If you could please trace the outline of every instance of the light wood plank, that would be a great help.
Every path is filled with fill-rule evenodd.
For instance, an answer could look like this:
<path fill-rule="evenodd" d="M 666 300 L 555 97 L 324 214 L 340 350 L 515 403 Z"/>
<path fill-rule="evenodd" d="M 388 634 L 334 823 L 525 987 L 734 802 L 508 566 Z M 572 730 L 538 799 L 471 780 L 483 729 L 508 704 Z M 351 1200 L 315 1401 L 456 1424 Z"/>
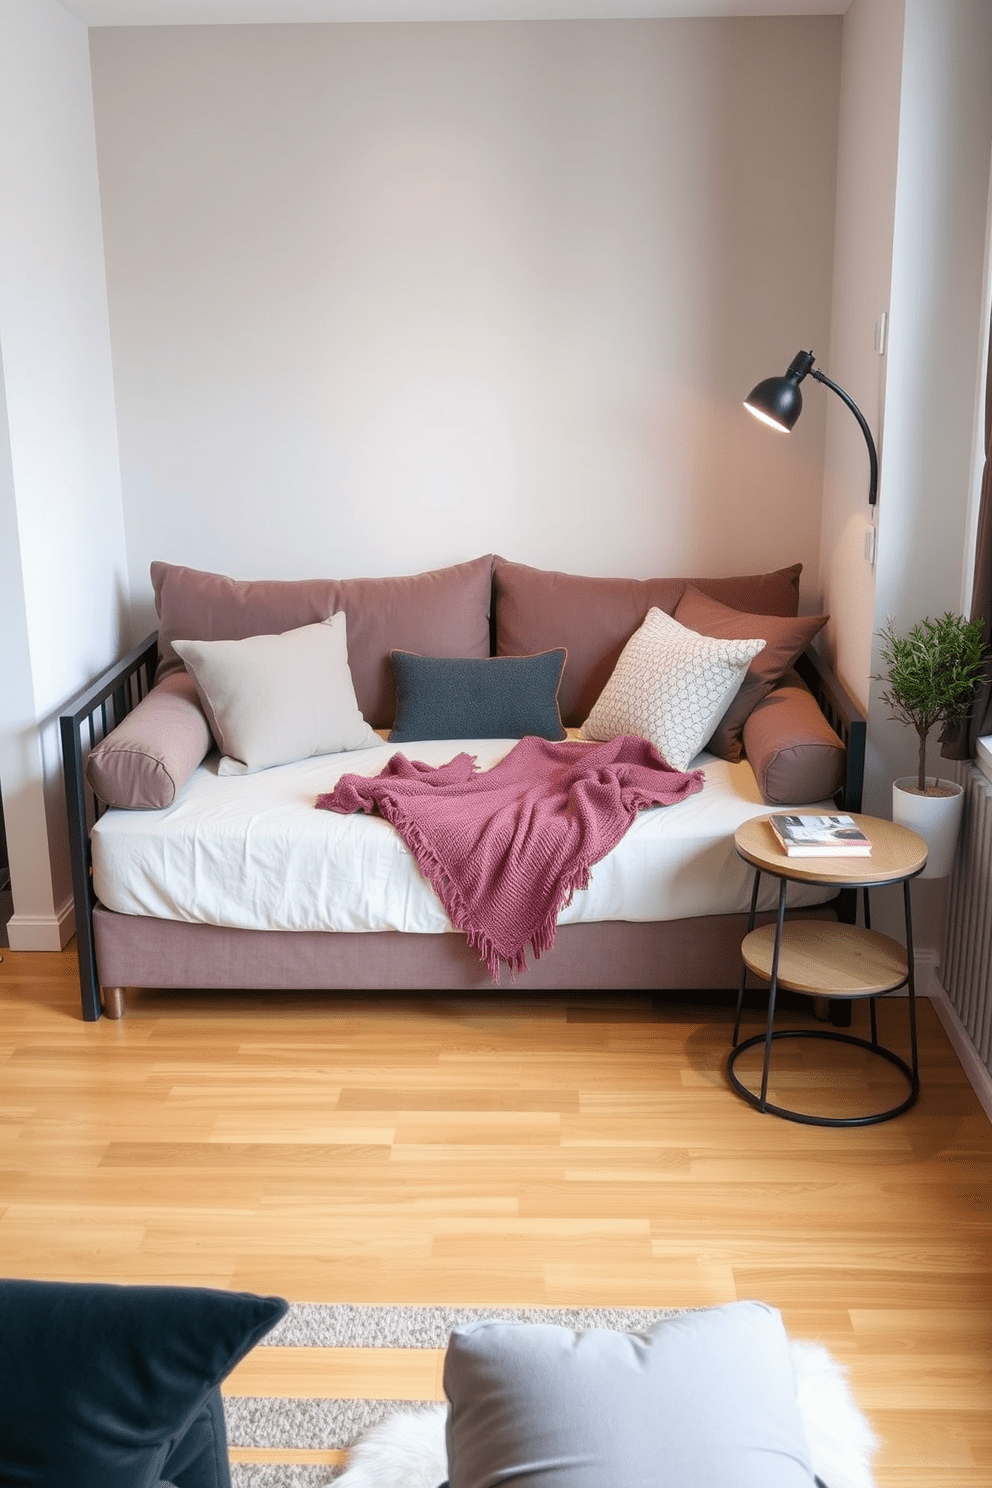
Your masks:
<path fill-rule="evenodd" d="M 72 950 L 55 956 L 5 952 L 0 969 L 0 1242 L 6 1275 L 210 1285 L 275 1293 L 300 1301 L 428 1304 L 698 1306 L 757 1296 L 780 1308 L 793 1337 L 820 1339 L 850 1371 L 854 1393 L 884 1441 L 875 1474 L 880 1488 L 985 1488 L 992 1481 L 991 1130 L 929 1003 L 920 1002 L 921 1099 L 909 1113 L 878 1128 L 831 1130 L 800 1127 L 751 1110 L 730 1091 L 725 1075 L 732 1009 L 658 1004 L 633 995 L 456 997 L 133 992 L 124 1021 L 80 1022 Z M 230 1380 L 231 1391 L 440 1399 L 441 1352 L 256 1349 Z M 885 1093 L 886 1076 L 852 1050 L 811 1042 L 772 1061 L 776 1080 L 830 1110 Z M 342 1454 L 235 1449 L 234 1460 L 338 1463 Z M 879 1003 L 880 1037 L 898 1048 L 907 1024 L 904 999 Z M 853 1032 L 867 1031 L 867 1009 L 855 1003 Z M 746 1011 L 745 1036 L 763 1026 L 761 1011 Z"/>
<path fill-rule="evenodd" d="M 232 1446 L 229 1450 L 229 1459 L 232 1464 L 305 1464 L 322 1466 L 327 1465 L 339 1466 L 347 1460 L 347 1452 L 340 1450 L 332 1450 L 256 1448 L 248 1448 Z"/>
<path fill-rule="evenodd" d="M 438 1393 L 439 1369 L 444 1350 L 335 1348 L 292 1348 L 272 1346 L 256 1348 L 233 1370 L 224 1383 L 223 1394 L 234 1396 L 277 1396 L 350 1399 L 385 1398 L 419 1401 L 443 1398 L 443 1392 Z"/>

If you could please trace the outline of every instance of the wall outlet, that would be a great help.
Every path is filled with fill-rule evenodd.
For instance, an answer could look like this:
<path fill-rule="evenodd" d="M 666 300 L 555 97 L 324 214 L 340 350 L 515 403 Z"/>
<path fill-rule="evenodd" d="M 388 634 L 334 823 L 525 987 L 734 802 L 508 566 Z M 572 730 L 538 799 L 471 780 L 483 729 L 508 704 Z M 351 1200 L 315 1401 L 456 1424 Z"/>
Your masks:
<path fill-rule="evenodd" d="M 866 560 L 870 565 L 874 566 L 876 555 L 876 542 L 877 530 L 875 526 L 871 525 L 866 528 L 864 538 L 864 556 Z"/>

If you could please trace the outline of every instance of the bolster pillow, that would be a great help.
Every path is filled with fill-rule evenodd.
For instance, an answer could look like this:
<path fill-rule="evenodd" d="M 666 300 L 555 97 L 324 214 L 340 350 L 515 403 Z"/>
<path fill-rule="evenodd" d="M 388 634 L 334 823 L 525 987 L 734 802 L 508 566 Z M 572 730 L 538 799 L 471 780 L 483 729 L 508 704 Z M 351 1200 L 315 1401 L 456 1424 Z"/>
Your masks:
<path fill-rule="evenodd" d="M 743 724 L 742 739 L 746 757 L 752 765 L 759 789 L 766 803 L 778 805 L 800 805 L 827 800 L 843 785 L 846 765 L 846 747 L 822 714 L 812 694 L 794 671 L 788 671 L 781 684 L 757 704 Z"/>
<path fill-rule="evenodd" d="M 91 751 L 86 764 L 86 778 L 98 799 L 108 806 L 130 809 L 156 809 L 170 805 L 214 744 L 192 677 L 185 672 L 167 676 Z"/>

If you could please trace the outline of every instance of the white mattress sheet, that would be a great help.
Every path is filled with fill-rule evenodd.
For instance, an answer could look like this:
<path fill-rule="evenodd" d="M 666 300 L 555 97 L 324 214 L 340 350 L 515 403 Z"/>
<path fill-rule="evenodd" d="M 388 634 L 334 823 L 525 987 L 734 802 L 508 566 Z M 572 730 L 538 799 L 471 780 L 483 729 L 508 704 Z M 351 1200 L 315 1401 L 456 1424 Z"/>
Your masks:
<path fill-rule="evenodd" d="M 480 769 L 490 768 L 512 748 L 514 740 L 428 741 L 325 756 L 244 776 L 218 777 L 216 754 L 208 757 L 169 807 L 151 811 L 106 810 L 92 833 L 94 888 L 101 905 L 120 913 L 249 929 L 438 932 L 453 929 L 443 907 L 395 829 L 380 817 L 358 813 L 345 816 L 315 808 L 316 795 L 332 790 L 342 774 L 377 775 L 396 752 L 438 766 L 463 750 L 475 756 Z M 730 764 L 703 753 L 692 764 L 704 770 L 704 789 L 678 804 L 641 810 L 620 843 L 591 870 L 590 882 L 559 915 L 559 924 L 608 920 L 653 921 L 744 911 L 750 902 L 751 872 L 734 851 L 733 832 L 744 820 L 767 812 L 749 763 Z M 833 890 L 791 882 L 788 903 L 797 907 L 824 901 Z M 778 882 L 766 874 L 762 880 L 759 908 L 774 909 Z M 801 809 L 833 810 L 829 801 Z"/>

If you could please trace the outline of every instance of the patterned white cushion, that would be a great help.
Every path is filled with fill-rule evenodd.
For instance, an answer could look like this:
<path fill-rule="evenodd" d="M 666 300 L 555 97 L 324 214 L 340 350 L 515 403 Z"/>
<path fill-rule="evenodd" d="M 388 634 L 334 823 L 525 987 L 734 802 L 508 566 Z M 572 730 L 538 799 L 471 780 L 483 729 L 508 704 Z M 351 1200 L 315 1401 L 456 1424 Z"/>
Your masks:
<path fill-rule="evenodd" d="M 715 639 L 687 629 L 662 610 L 651 607 L 643 623 L 626 644 L 611 677 L 580 731 L 589 740 L 605 740 L 624 734 L 640 736 L 651 742 L 674 769 L 682 771 L 704 746 L 741 685 L 751 661 L 765 646 L 764 639 Z"/>

